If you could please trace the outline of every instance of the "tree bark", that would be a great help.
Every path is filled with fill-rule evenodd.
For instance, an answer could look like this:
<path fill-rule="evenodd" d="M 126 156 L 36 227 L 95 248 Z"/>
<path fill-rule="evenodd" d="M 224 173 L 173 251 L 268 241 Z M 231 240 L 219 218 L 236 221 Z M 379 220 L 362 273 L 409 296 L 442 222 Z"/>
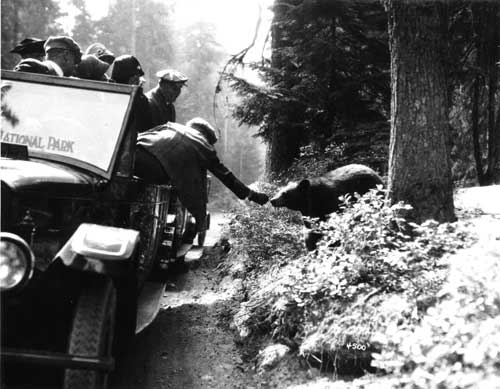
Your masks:
<path fill-rule="evenodd" d="M 496 122 L 496 109 L 499 104 L 497 99 L 499 69 L 497 63 L 499 59 L 497 47 L 500 43 L 500 30 L 498 26 L 500 17 L 500 7 L 495 2 L 476 2 L 471 5 L 475 50 L 476 56 L 475 60 L 476 74 L 473 87 L 472 101 L 473 105 L 472 114 L 472 132 L 477 174 L 479 185 L 490 185 L 499 179 L 499 149 L 500 137 L 499 126 Z"/>
<path fill-rule="evenodd" d="M 284 112 L 280 113 L 279 117 L 274 117 L 275 123 L 269 142 L 267 153 L 267 161 L 266 168 L 268 177 L 272 178 L 285 171 L 290 167 L 294 160 L 299 155 L 300 147 L 301 128 L 296 123 L 302 123 L 301 113 L 301 109 L 290 106 Z M 289 11 L 301 1 L 297 0 L 276 0 L 273 7 L 274 15 L 271 28 L 272 38 L 272 45 L 271 64 L 274 69 L 283 69 L 286 73 L 288 67 L 280 50 L 285 46 L 283 39 L 284 31 L 283 22 L 287 19 Z M 292 87 L 292 85 L 284 85 L 284 87 Z"/>
<path fill-rule="evenodd" d="M 450 149 L 448 119 L 448 100 L 444 59 L 445 47 L 443 25 L 440 16 L 440 3 L 429 1 L 397 0 L 388 0 L 384 3 L 389 14 L 389 27 L 391 58 L 391 130 L 389 160 L 389 197 L 393 202 L 404 201 L 413 206 L 414 210 L 412 216 L 418 223 L 430 218 L 443 222 L 455 220 L 450 157 Z"/>
<path fill-rule="evenodd" d="M 500 179 L 498 175 L 500 166 L 498 166 L 499 160 L 500 124 L 495 122 L 495 115 L 496 108 L 499 104 L 496 97 L 498 89 L 498 78 L 499 68 L 497 64 L 499 58 L 497 49 L 500 43 L 500 29 L 498 25 L 499 21 L 500 8 L 497 3 L 489 4 L 489 11 L 487 21 L 488 30 L 486 34 L 487 44 L 487 51 L 488 85 L 488 105 L 487 103 L 488 116 L 487 120 L 488 126 L 488 168 L 486 174 L 488 178 L 489 184 L 492 184 Z"/>

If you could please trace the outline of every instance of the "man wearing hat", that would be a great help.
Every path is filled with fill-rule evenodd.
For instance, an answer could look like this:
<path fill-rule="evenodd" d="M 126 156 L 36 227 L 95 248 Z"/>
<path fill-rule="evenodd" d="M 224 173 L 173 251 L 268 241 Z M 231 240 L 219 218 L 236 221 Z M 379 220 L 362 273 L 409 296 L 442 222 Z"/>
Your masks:
<path fill-rule="evenodd" d="M 25 38 L 9 52 L 15 53 L 20 55 L 22 59 L 31 58 L 38 60 L 43 60 L 45 55 L 44 46 L 45 41 L 37 38 Z"/>
<path fill-rule="evenodd" d="M 149 103 L 151 109 L 153 125 L 154 126 L 176 121 L 176 115 L 175 108 L 173 104 L 180 94 L 182 88 L 188 80 L 186 76 L 180 72 L 173 69 L 165 69 L 157 72 L 156 75 L 158 78 L 158 85 L 146 93 Z"/>
<path fill-rule="evenodd" d="M 76 65 L 81 61 L 82 53 L 79 46 L 72 38 L 65 36 L 51 36 L 46 41 L 44 45 L 45 53 L 45 59 L 47 62 L 51 62 L 57 65 L 61 69 L 64 76 L 68 77 L 73 75 Z"/>
<path fill-rule="evenodd" d="M 144 80 L 143 78 L 144 72 L 137 58 L 131 55 L 123 55 L 116 58 L 114 62 L 111 77 L 111 81 L 130 85 L 135 85 L 139 86 L 136 95 L 132 110 L 132 121 L 137 132 L 143 132 L 153 127 L 151 120 L 151 113 L 148 100 L 144 94 L 141 85 Z"/>
<path fill-rule="evenodd" d="M 265 204 L 268 200 L 268 195 L 253 190 L 242 182 L 219 160 L 214 145 L 217 141 L 217 133 L 213 126 L 201 118 L 194 118 L 184 125 L 169 122 L 138 135 L 136 154 L 136 174 L 147 182 L 159 184 L 172 183 L 175 187 L 180 201 L 196 219 L 198 233 L 206 229 L 206 207 L 208 199 L 207 186 L 207 170 L 214 174 L 218 179 L 240 199 L 247 199 L 261 205 Z"/>

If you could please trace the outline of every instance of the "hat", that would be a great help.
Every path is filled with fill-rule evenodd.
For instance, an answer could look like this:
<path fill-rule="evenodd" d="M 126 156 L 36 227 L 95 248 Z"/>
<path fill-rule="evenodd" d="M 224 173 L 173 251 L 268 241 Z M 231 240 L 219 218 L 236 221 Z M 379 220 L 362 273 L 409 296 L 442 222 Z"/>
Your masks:
<path fill-rule="evenodd" d="M 184 83 L 188 81 L 188 77 L 176 70 L 172 69 L 166 69 L 156 72 L 156 77 L 157 77 L 161 80 L 167 81 L 174 82 Z"/>
<path fill-rule="evenodd" d="M 104 74 L 110 65 L 93 55 L 83 55 L 81 62 L 77 65 L 75 73 L 77 77 L 85 79 L 96 80 L 104 80 Z"/>
<path fill-rule="evenodd" d="M 86 49 L 85 54 L 92 55 L 93 55 L 102 61 L 107 62 L 105 63 L 111 64 L 115 59 L 115 55 L 102 44 L 100 43 L 95 43 L 91 45 Z"/>
<path fill-rule="evenodd" d="M 62 71 L 55 68 L 52 61 L 40 61 L 36 59 L 32 58 L 28 58 L 20 61 L 13 69 L 14 71 L 21 72 L 34 73 L 50 75 L 57 76 L 63 76 Z"/>
<path fill-rule="evenodd" d="M 143 76 L 144 72 L 138 60 L 134 56 L 130 55 L 122 55 L 115 59 L 111 76 L 113 80 L 119 83 L 127 83 L 130 78 L 134 76 Z"/>
<path fill-rule="evenodd" d="M 30 53 L 44 53 L 44 45 L 45 41 L 37 38 L 25 38 L 16 46 L 9 52 L 14 53 L 21 54 Z"/>
<path fill-rule="evenodd" d="M 188 121 L 186 124 L 187 127 L 194 128 L 200 132 L 207 140 L 212 146 L 217 142 L 218 138 L 217 133 L 215 129 L 212 125 L 202 118 L 197 117 Z"/>
<path fill-rule="evenodd" d="M 25 59 L 19 62 L 13 69 L 14 71 L 21 72 L 33 73 L 44 74 L 49 74 L 49 69 L 44 62 L 37 60 L 38 59 L 28 58 L 30 59 Z"/>
<path fill-rule="evenodd" d="M 65 49 L 75 53 L 76 63 L 80 62 L 82 54 L 80 47 L 72 38 L 65 36 L 50 36 L 46 41 L 44 45 L 45 52 L 54 49 Z"/>

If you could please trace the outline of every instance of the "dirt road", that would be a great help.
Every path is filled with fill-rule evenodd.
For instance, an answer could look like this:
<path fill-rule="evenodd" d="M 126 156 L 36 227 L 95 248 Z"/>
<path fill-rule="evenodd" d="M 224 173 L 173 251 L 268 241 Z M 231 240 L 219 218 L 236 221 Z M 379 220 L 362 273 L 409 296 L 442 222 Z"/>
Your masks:
<path fill-rule="evenodd" d="M 219 260 L 210 248 L 219 238 L 221 226 L 226 220 L 222 214 L 216 214 L 212 219 L 212 225 L 205 244 L 205 254 L 188 273 L 177 276 L 167 288 L 159 315 L 149 327 L 137 335 L 129 352 L 118 364 L 117 369 L 111 380 L 110 389 L 121 389 L 200 388 L 246 388 L 254 386 L 250 383 L 253 374 L 242 362 L 233 340 L 233 336 L 224 320 L 224 314 L 230 307 L 232 298 L 239 288 L 233 279 L 220 279 L 215 269 Z"/>

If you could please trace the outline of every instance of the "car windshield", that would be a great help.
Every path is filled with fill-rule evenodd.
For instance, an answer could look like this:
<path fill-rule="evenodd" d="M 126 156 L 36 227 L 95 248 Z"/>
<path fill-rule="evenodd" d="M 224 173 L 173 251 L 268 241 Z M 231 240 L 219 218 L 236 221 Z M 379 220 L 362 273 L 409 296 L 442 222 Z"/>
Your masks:
<path fill-rule="evenodd" d="M 1 92 L 2 100 L 2 117 L 1 142 L 26 145 L 30 156 L 63 162 L 82 167 L 109 178 L 125 128 L 132 98 L 135 90 L 129 86 L 100 83 L 74 79 L 67 79 L 20 73 L 2 72 Z"/>

